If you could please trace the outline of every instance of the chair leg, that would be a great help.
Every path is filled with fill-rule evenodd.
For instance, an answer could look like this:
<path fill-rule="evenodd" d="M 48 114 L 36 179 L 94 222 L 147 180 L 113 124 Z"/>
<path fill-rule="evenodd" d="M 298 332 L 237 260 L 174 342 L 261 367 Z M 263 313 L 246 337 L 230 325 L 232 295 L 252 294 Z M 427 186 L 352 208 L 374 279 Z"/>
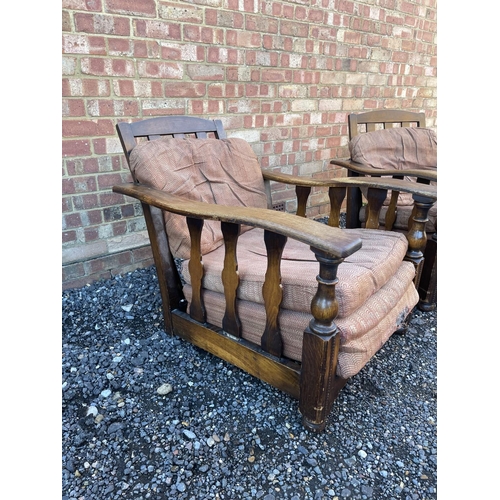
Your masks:
<path fill-rule="evenodd" d="M 337 376 L 336 371 L 340 339 L 339 335 L 335 334 L 325 337 L 316 334 L 307 329 L 304 335 L 302 368 L 301 373 L 301 384 L 299 408 L 301 412 L 304 427 L 314 432 L 320 432 L 324 430 L 328 416 L 331 411 L 334 402 L 340 391 L 348 381 Z"/>
<path fill-rule="evenodd" d="M 424 255 L 424 264 L 418 290 L 420 298 L 418 306 L 419 309 L 425 312 L 435 310 L 437 302 L 437 232 L 430 239 L 429 237 Z"/>
<path fill-rule="evenodd" d="M 304 426 L 312 431 L 319 432 L 325 428 L 327 418 L 330 412 L 334 401 L 346 381 L 336 375 L 337 364 L 340 346 L 340 333 L 334 321 L 338 311 L 338 303 L 335 296 L 335 286 L 338 281 L 336 276 L 338 266 L 343 259 L 337 259 L 312 248 L 321 266 L 317 277 L 318 289 L 311 303 L 311 310 L 313 317 L 304 333 L 303 342 L 299 408 Z"/>

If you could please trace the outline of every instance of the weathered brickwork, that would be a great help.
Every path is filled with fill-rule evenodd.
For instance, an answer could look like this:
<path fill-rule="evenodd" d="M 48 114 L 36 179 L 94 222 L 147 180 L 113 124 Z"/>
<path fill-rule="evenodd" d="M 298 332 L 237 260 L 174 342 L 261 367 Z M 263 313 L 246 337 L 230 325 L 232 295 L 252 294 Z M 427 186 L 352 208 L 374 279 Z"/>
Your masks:
<path fill-rule="evenodd" d="M 286 1 L 220 0 L 161 1 L 157 0 L 63 0 L 62 129 L 62 220 L 63 288 L 74 287 L 153 263 L 140 205 L 111 192 L 112 185 L 131 180 L 115 130 L 115 123 L 163 115 L 194 115 L 221 119 L 229 136 L 243 137 L 252 145 L 264 168 L 322 178 L 343 175 L 328 163 L 331 158 L 347 156 L 347 116 L 350 112 L 382 108 L 405 108 L 426 113 L 428 127 L 437 128 L 437 94 L 436 0 L 290 0 Z M 292 189 L 282 185 L 274 185 L 274 199 L 292 213 L 296 208 Z M 327 193 L 316 190 L 310 200 L 309 216 L 327 212 Z"/>

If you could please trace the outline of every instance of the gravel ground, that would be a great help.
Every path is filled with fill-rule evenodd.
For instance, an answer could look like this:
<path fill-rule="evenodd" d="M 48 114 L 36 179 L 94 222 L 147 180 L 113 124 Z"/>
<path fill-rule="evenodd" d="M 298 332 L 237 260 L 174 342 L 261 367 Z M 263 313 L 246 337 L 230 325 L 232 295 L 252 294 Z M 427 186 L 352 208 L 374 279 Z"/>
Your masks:
<path fill-rule="evenodd" d="M 296 400 L 184 341 L 169 336 L 162 329 L 161 303 L 155 269 L 151 267 L 62 293 L 62 499 L 96 500 L 131 499 L 311 499 L 437 499 L 437 421 L 436 312 L 414 312 L 407 335 L 394 335 L 364 369 L 346 385 L 335 403 L 325 433 L 315 434 L 303 429 Z"/>

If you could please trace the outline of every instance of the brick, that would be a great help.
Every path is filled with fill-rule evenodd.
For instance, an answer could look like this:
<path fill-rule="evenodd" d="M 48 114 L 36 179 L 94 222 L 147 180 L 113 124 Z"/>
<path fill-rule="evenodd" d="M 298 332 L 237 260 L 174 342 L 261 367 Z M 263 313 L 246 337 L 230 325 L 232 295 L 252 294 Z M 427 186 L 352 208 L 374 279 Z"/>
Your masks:
<path fill-rule="evenodd" d="M 121 14 L 153 17 L 156 15 L 156 0 L 104 0 L 107 11 Z"/>
<path fill-rule="evenodd" d="M 130 77 L 134 76 L 135 72 L 133 61 L 123 60 L 124 59 L 102 58 L 82 58 L 80 62 L 82 73 L 95 76 L 126 76 Z"/>
<path fill-rule="evenodd" d="M 144 20 L 134 20 L 134 32 L 135 36 L 164 40 L 181 40 L 181 29 L 179 24 L 162 21 Z"/>
<path fill-rule="evenodd" d="M 106 55 L 106 48 L 105 39 L 101 37 L 81 35 L 63 34 L 63 53 L 70 54 L 81 54 Z"/>
<path fill-rule="evenodd" d="M 129 204 L 121 206 L 122 216 L 126 218 L 127 217 L 131 217 L 136 215 L 135 213 L 135 209 L 133 204 Z"/>
<path fill-rule="evenodd" d="M 142 102 L 142 114 L 147 117 L 152 116 L 157 116 L 177 114 L 178 115 L 186 114 L 186 104 L 184 99 L 173 100 L 172 98 L 167 101 L 163 100 L 155 100 L 157 101 L 150 100 Z M 191 113 L 194 114 L 201 114 L 199 113 Z"/>
<path fill-rule="evenodd" d="M 166 60 L 181 61 L 205 61 L 205 48 L 195 44 L 190 44 L 184 43 L 182 44 L 167 42 L 161 45 L 161 58 Z"/>
<path fill-rule="evenodd" d="M 63 283 L 67 283 L 68 285 L 74 280 L 85 276 L 85 271 L 83 263 L 77 263 L 69 265 L 62 267 L 63 275 Z"/>
<path fill-rule="evenodd" d="M 201 43 L 210 44 L 224 44 L 224 31 L 221 29 L 216 29 L 209 27 L 188 25 L 184 25 L 183 30 L 184 40 Z"/>
<path fill-rule="evenodd" d="M 110 120 L 97 120 L 93 121 L 89 120 L 63 120 L 62 129 L 62 137 L 83 137 L 97 135 L 112 135 L 116 134 L 113 124 Z"/>
<path fill-rule="evenodd" d="M 68 231 L 63 231 L 62 234 L 62 242 L 63 244 L 73 242 L 75 242 L 77 238 L 76 237 L 76 231 L 72 230 Z"/>
<path fill-rule="evenodd" d="M 158 11 L 159 17 L 170 21 L 174 20 L 178 22 L 202 24 L 203 18 L 204 10 L 196 6 L 189 5 L 185 3 L 181 4 L 169 4 L 160 2 Z"/>
<path fill-rule="evenodd" d="M 153 256 L 151 246 L 147 245 L 139 248 L 133 249 L 132 252 L 134 262 L 138 263 L 142 262 L 145 267 L 153 264 Z"/>
<path fill-rule="evenodd" d="M 80 213 L 71 213 L 63 216 L 63 228 L 65 229 L 69 229 L 77 227 L 80 227 L 82 224 Z"/>
<path fill-rule="evenodd" d="M 93 97 L 91 96 L 100 97 L 110 96 L 110 86 L 108 80 L 96 79 L 88 80 L 90 79 L 74 78 L 65 78 L 62 82 L 63 96 L 68 97 Z M 82 102 L 82 108 L 83 106 L 83 100 Z"/>
<path fill-rule="evenodd" d="M 110 153 L 115 153 L 119 151 L 122 152 L 121 146 L 119 145 L 119 141 L 117 137 L 113 137 L 111 138 L 99 138 L 93 139 L 92 144 L 95 154 L 102 155 L 106 155 Z"/>
<path fill-rule="evenodd" d="M 245 30 L 252 32 L 261 32 L 273 34 L 277 34 L 278 32 L 279 24 L 277 19 L 265 18 L 261 16 L 251 15 L 247 15 L 245 18 Z"/>
<path fill-rule="evenodd" d="M 210 65 L 189 65 L 187 68 L 187 73 L 192 80 L 209 81 L 219 81 L 224 79 L 225 75 L 224 68 L 220 66 Z"/>
<path fill-rule="evenodd" d="M 262 82 L 273 82 L 277 83 L 284 82 L 288 82 L 292 81 L 292 76 L 293 74 L 291 70 L 264 69 L 260 73 Z"/>
<path fill-rule="evenodd" d="M 207 87 L 205 83 L 189 83 L 185 82 L 179 83 L 175 82 L 171 83 L 167 82 L 164 85 L 164 91 L 166 97 L 201 97 L 206 95 L 206 87 Z"/>
<path fill-rule="evenodd" d="M 74 17 L 76 32 L 82 32 L 99 34 L 126 36 L 130 36 L 130 20 L 125 17 L 97 14 L 75 13 Z"/>
<path fill-rule="evenodd" d="M 73 206 L 72 199 L 71 197 L 64 197 L 63 195 L 62 202 L 62 213 L 67 212 L 69 212 L 73 210 Z M 63 182 L 64 184 L 64 180 L 63 178 Z"/>
<path fill-rule="evenodd" d="M 70 159 L 66 160 L 66 168 L 69 176 L 73 176 L 85 174 L 93 174 L 99 172 L 99 164 L 97 158 L 83 158 L 81 159 Z"/>
<path fill-rule="evenodd" d="M 309 24 L 295 22 L 289 21 L 282 21 L 280 24 L 280 31 L 279 31 L 281 35 L 297 37 L 309 37 Z"/>
<path fill-rule="evenodd" d="M 138 104 L 136 101 L 128 100 L 96 100 L 92 99 L 87 101 L 87 111 L 89 115 L 97 117 L 102 116 L 135 116 L 138 112 Z"/>
<path fill-rule="evenodd" d="M 182 79 L 184 75 L 184 70 L 181 64 L 177 63 L 171 63 L 155 61 L 140 61 L 138 64 L 138 75 L 143 78 L 179 79 Z"/>
<path fill-rule="evenodd" d="M 122 195 L 117 193 L 109 192 L 99 194 L 99 205 L 101 208 L 106 207 L 111 207 L 125 203 L 125 197 Z"/>
<path fill-rule="evenodd" d="M 249 48 L 254 47 L 258 48 L 262 46 L 262 34 L 258 33 L 239 31 L 228 30 L 226 33 L 226 40 L 228 45 L 232 46 L 236 46 Z"/>
<path fill-rule="evenodd" d="M 62 0 L 62 8 L 64 9 L 77 10 L 96 11 L 98 12 L 102 10 L 102 0 Z"/>
<path fill-rule="evenodd" d="M 62 148 L 62 156 L 64 157 L 83 156 L 87 156 L 91 154 L 90 147 L 90 142 L 85 139 L 83 140 L 64 140 Z"/>
<path fill-rule="evenodd" d="M 160 50 L 159 42 L 147 40 L 149 41 L 139 40 L 133 40 L 133 53 L 134 57 L 139 58 L 159 58 Z"/>
<path fill-rule="evenodd" d="M 86 227 L 88 228 L 84 228 L 84 238 L 85 242 L 91 242 L 95 241 L 99 238 L 99 234 L 97 228 L 93 227 Z"/>
<path fill-rule="evenodd" d="M 118 38 L 111 38 L 107 37 L 108 47 L 108 55 L 113 56 L 123 56 L 132 57 L 134 53 L 134 47 L 132 41 L 128 39 Z"/>
<path fill-rule="evenodd" d="M 64 32 L 68 32 L 72 31 L 72 27 L 71 16 L 69 12 L 64 10 L 63 9 L 62 16 L 62 31 Z"/>
<path fill-rule="evenodd" d="M 78 193 L 91 192 L 96 190 L 96 182 L 94 176 L 87 176 L 85 177 L 73 177 L 69 179 L 63 179 L 63 194 L 74 194 Z"/>
<path fill-rule="evenodd" d="M 106 174 L 102 174 L 98 176 L 98 184 L 99 190 L 104 190 L 110 188 L 114 185 L 120 184 L 124 182 L 123 178 L 121 173 L 110 173 Z"/>
<path fill-rule="evenodd" d="M 113 236 L 121 236 L 126 235 L 128 230 L 128 226 L 126 221 L 118 221 L 120 222 L 113 223 L 112 226 Z M 111 243 L 109 245 L 110 251 L 114 251 L 114 250 Z"/>
<path fill-rule="evenodd" d="M 74 207 L 77 211 L 92 209 L 98 207 L 98 198 L 97 194 L 85 194 L 83 195 L 73 196 L 72 198 Z"/>

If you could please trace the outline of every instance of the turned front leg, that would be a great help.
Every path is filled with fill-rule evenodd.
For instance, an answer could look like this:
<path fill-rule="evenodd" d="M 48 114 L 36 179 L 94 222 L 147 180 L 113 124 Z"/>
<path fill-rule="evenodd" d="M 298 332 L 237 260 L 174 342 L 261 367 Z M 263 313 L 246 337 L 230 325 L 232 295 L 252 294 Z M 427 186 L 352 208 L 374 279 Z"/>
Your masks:
<path fill-rule="evenodd" d="M 409 229 L 407 233 L 408 247 L 405 260 L 412 262 L 415 265 L 416 273 L 414 281 L 416 287 L 418 288 L 424 260 L 424 252 L 427 242 L 427 236 L 425 230 L 425 226 L 428 219 L 428 213 L 434 202 L 434 201 L 428 198 L 417 195 L 413 195 L 414 205 L 412 216 L 412 220 L 409 224 Z"/>
<path fill-rule="evenodd" d="M 337 267 L 343 260 L 329 255 L 312 248 L 320 265 L 320 271 L 317 277 L 318 287 L 316 294 L 311 303 L 311 310 L 313 317 L 304 333 L 303 343 L 299 409 L 303 418 L 303 423 L 306 428 L 317 432 L 323 430 L 334 400 L 345 381 L 340 381 L 336 375 L 337 364 L 340 345 L 340 335 L 334 320 L 338 312 L 338 303 L 335 296 L 335 286 L 338 281 L 337 276 Z"/>

